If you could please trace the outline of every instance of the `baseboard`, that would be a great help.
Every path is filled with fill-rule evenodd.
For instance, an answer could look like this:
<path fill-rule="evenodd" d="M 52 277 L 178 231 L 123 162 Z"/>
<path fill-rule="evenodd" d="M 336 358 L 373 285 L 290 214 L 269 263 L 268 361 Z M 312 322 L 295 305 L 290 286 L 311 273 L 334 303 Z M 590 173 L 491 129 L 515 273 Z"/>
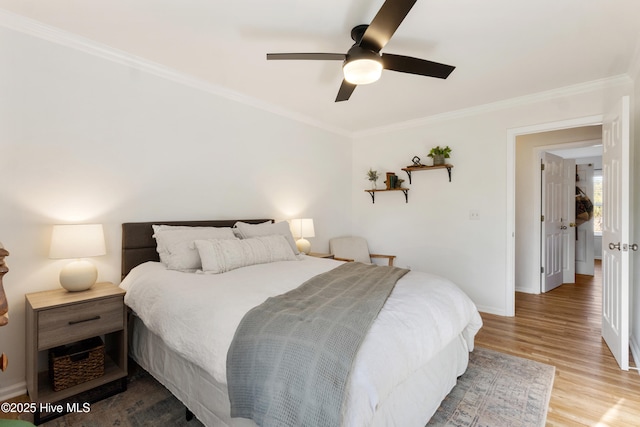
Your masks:
<path fill-rule="evenodd" d="M 479 312 L 503 316 L 506 316 L 506 313 L 504 309 L 500 309 L 498 308 L 485 306 L 477 305 L 476 307 Z"/>
<path fill-rule="evenodd" d="M 26 381 L 23 381 L 0 389 L 0 402 L 2 402 L 17 396 L 23 395 L 27 394 Z"/>
<path fill-rule="evenodd" d="M 535 287 L 517 287 L 516 285 L 515 292 L 518 292 L 530 294 L 540 294 L 540 290 L 539 287 L 533 288 Z"/>

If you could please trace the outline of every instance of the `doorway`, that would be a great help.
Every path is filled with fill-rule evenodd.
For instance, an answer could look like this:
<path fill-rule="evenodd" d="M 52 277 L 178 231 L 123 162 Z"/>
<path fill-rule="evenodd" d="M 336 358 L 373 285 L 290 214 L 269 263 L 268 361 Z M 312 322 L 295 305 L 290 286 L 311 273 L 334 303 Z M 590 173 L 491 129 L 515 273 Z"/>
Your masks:
<path fill-rule="evenodd" d="M 513 218 L 513 223 L 509 225 L 511 232 L 509 236 L 513 257 L 510 264 L 513 288 L 508 292 L 508 309 L 512 300 L 515 312 L 514 294 L 516 290 L 527 293 L 540 293 L 541 264 L 540 237 L 540 226 L 541 222 L 540 155 L 544 150 L 573 149 L 593 145 L 593 141 L 601 138 L 601 116 L 576 120 L 522 128 L 509 135 L 511 139 L 510 147 L 513 160 L 510 173 L 515 179 L 510 190 L 513 191 L 513 212 L 509 219 Z"/>
<path fill-rule="evenodd" d="M 517 242 L 527 233 L 517 234 L 517 227 L 524 224 L 539 231 L 540 218 L 535 219 L 535 214 L 528 223 L 522 220 L 522 210 L 516 219 L 516 202 L 525 198 L 516 198 L 517 181 L 526 173 L 527 168 L 518 168 L 522 156 L 515 156 L 520 147 L 526 153 L 528 147 L 516 143 L 517 138 L 553 130 L 569 130 L 575 128 L 596 126 L 602 124 L 603 157 L 603 188 L 607 211 L 603 215 L 603 242 L 610 242 L 603 246 L 603 267 L 602 336 L 622 370 L 628 370 L 629 334 L 629 295 L 632 264 L 629 249 L 636 250 L 637 245 L 630 245 L 631 227 L 630 215 L 633 199 L 631 191 L 630 139 L 630 96 L 622 96 L 618 101 L 608 107 L 605 115 L 508 130 L 507 156 L 514 163 L 507 166 L 507 175 L 516 178 L 514 183 L 507 186 L 508 212 L 508 230 L 509 248 L 514 251 L 509 253 L 507 273 L 511 279 L 507 284 L 507 309 L 512 308 L 511 316 L 515 314 L 515 292 L 521 271 L 516 269 L 516 262 L 540 257 L 539 240 L 532 239 L 533 252 L 538 252 L 537 257 L 516 256 L 516 251 L 523 246 Z M 538 197 L 533 199 L 534 208 L 540 206 L 539 186 L 535 190 Z M 524 276 L 524 285 L 530 285 Z"/>

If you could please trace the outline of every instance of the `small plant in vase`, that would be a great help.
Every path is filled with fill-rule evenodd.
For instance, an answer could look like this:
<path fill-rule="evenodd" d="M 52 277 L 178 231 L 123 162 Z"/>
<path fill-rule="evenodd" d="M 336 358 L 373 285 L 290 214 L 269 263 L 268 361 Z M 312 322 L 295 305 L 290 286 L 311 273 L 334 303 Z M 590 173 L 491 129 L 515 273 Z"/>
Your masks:
<path fill-rule="evenodd" d="M 437 146 L 430 150 L 428 157 L 432 157 L 434 166 L 439 165 L 445 165 L 445 159 L 450 157 L 451 150 L 452 149 L 448 146 L 443 147 Z"/>
<path fill-rule="evenodd" d="M 372 171 L 371 167 L 367 173 L 367 178 L 371 183 L 371 189 L 375 190 L 377 187 L 378 174 L 377 171 L 373 170 Z"/>

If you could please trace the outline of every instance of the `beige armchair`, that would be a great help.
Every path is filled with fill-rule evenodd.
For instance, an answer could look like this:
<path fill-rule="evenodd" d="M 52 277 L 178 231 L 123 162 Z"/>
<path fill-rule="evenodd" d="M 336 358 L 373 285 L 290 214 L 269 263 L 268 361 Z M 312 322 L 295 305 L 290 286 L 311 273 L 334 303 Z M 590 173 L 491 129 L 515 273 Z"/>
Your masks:
<path fill-rule="evenodd" d="M 372 263 L 372 258 L 383 258 L 387 260 L 389 266 L 393 266 L 395 255 L 390 255 L 374 254 L 370 253 L 366 240 L 361 237 L 349 236 L 330 239 L 329 244 L 330 252 L 334 255 L 334 259 L 346 261 L 353 261 L 367 263 Z"/>

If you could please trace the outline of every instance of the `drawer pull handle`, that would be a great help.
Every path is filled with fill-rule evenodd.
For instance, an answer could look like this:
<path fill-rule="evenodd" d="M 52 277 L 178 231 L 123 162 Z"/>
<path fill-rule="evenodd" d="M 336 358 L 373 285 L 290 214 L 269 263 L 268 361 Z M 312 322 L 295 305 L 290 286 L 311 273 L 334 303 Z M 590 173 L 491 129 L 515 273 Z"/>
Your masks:
<path fill-rule="evenodd" d="M 68 323 L 69 325 L 73 325 L 81 323 L 100 319 L 100 316 L 99 315 L 86 319 L 75 321 L 69 321 Z"/>

